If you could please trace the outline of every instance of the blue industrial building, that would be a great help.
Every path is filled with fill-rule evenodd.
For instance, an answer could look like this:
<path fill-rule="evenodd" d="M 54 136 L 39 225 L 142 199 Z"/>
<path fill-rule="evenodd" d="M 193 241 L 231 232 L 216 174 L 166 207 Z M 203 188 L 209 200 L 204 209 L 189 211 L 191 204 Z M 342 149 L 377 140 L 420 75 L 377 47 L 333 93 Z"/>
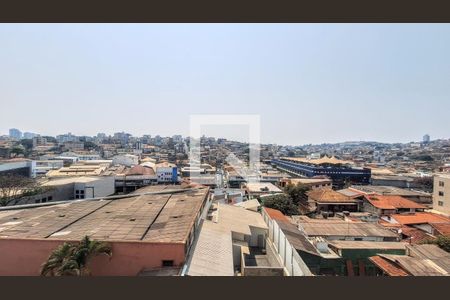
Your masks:
<path fill-rule="evenodd" d="M 365 185 L 370 184 L 371 174 L 371 170 L 368 168 L 359 168 L 353 167 L 343 164 L 330 164 L 328 163 L 318 164 L 301 161 L 290 160 L 289 158 L 283 158 L 279 159 L 274 159 L 270 162 L 279 169 L 289 173 L 295 176 L 304 177 L 326 176 L 333 180 L 333 186 L 341 188 L 346 184 Z"/>

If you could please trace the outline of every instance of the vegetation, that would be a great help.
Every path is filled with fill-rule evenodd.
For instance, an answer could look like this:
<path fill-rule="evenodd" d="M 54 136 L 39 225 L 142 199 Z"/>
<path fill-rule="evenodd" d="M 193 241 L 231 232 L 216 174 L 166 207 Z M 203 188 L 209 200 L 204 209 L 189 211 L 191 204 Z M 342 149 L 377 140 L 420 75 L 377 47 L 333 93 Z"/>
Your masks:
<path fill-rule="evenodd" d="M 299 207 L 306 207 L 308 198 L 307 193 L 310 189 L 308 186 L 300 184 L 295 185 L 293 184 L 288 184 L 284 190 L 284 194 L 281 194 L 265 197 L 263 201 L 263 206 L 279 210 L 286 215 L 295 215 L 299 214 Z"/>
<path fill-rule="evenodd" d="M 98 145 L 93 142 L 89 141 L 85 142 L 84 143 L 84 149 L 87 150 L 97 150 L 99 149 Z"/>
<path fill-rule="evenodd" d="M 50 189 L 47 187 L 41 187 L 38 182 L 34 179 L 22 176 L 16 175 L 0 175 L 0 206 L 15 205 L 21 200 L 31 197 L 35 195 L 47 192 Z"/>
<path fill-rule="evenodd" d="M 425 244 L 434 244 L 438 246 L 440 248 L 446 251 L 446 252 L 450 252 L 450 236 L 445 236 L 441 235 L 434 239 L 429 239 L 424 241 Z"/>
<path fill-rule="evenodd" d="M 307 186 L 299 183 L 299 184 L 295 185 L 293 184 L 289 184 L 284 188 L 284 192 L 290 197 L 295 205 L 303 204 L 306 205 L 308 199 L 307 192 L 311 189 Z"/>
<path fill-rule="evenodd" d="M 90 271 L 88 268 L 88 263 L 94 256 L 103 255 L 112 256 L 112 250 L 110 245 L 104 242 L 93 240 L 86 236 L 78 243 L 74 244 L 65 242 L 53 251 L 46 262 L 42 265 L 41 274 L 43 276 L 83 276 L 90 275 Z"/>
<path fill-rule="evenodd" d="M 262 204 L 266 207 L 276 209 L 282 212 L 283 214 L 288 215 L 297 215 L 298 213 L 298 207 L 294 204 L 292 200 L 288 195 L 284 194 L 280 194 L 276 195 L 270 196 L 265 197 Z"/>
<path fill-rule="evenodd" d="M 429 155 L 419 155 L 415 156 L 412 156 L 413 161 L 414 160 L 423 161 L 427 161 L 429 162 L 434 161 L 433 157 Z"/>

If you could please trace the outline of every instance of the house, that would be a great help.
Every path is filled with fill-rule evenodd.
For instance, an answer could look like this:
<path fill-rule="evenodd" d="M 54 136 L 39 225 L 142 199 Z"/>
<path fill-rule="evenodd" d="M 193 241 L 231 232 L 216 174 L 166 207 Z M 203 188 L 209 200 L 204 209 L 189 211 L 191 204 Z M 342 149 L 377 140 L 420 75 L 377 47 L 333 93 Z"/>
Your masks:
<path fill-rule="evenodd" d="M 399 237 L 398 233 L 391 231 L 376 223 L 356 222 L 351 222 L 340 220 L 316 219 L 306 218 L 296 219 L 296 223 L 301 231 L 308 237 L 321 237 L 325 238 L 329 241 L 339 240 L 362 241 L 398 241 Z"/>
<path fill-rule="evenodd" d="M 412 213 L 416 212 L 423 212 L 426 208 L 425 206 L 399 196 L 371 195 L 365 195 L 363 199 L 363 205 L 362 207 L 365 212 L 369 212 L 375 214 L 379 216 L 386 215 L 396 214 L 408 212 Z"/>
<path fill-rule="evenodd" d="M 233 276 L 237 274 L 244 276 L 251 276 L 255 275 L 262 276 L 266 275 L 275 276 L 283 276 L 285 272 L 271 247 L 266 245 L 266 238 L 268 234 L 268 229 L 261 215 L 257 212 L 238 206 L 219 203 L 213 203 L 210 208 L 206 217 L 202 222 L 200 231 L 193 248 L 184 268 L 183 275 L 190 276 Z"/>
<path fill-rule="evenodd" d="M 332 180 L 328 178 L 285 178 L 280 180 L 280 185 L 281 187 L 285 187 L 286 185 L 291 184 L 298 185 L 296 184 L 304 185 L 308 187 L 313 190 L 316 189 L 332 189 Z"/>
<path fill-rule="evenodd" d="M 248 199 L 257 198 L 263 195 L 271 194 L 275 194 L 282 193 L 282 192 L 283 191 L 273 184 L 269 182 L 251 182 L 243 184 L 243 188 L 246 192 Z"/>
<path fill-rule="evenodd" d="M 339 212 L 337 211 L 358 211 L 358 201 L 350 197 L 344 195 L 333 190 L 325 188 L 327 189 L 316 189 L 308 192 L 308 203 L 311 209 L 318 212 L 325 211 Z"/>
<path fill-rule="evenodd" d="M 390 186 L 383 186 L 368 185 L 364 186 L 352 186 L 347 189 L 356 193 L 367 194 L 365 195 L 375 194 L 391 196 L 399 196 L 405 198 L 409 200 L 426 206 L 431 208 L 432 200 L 432 195 L 429 193 L 408 189 Z"/>

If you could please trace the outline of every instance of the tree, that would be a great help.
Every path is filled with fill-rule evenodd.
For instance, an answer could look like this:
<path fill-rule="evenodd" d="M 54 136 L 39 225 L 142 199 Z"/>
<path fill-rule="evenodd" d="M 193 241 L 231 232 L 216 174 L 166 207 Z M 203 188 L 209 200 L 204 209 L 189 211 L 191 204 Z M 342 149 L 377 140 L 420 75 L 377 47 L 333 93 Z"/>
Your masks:
<path fill-rule="evenodd" d="M 283 194 L 278 194 L 276 195 L 268 196 L 263 199 L 263 206 L 270 208 L 276 209 L 282 212 L 283 214 L 288 215 L 298 215 L 298 208 L 293 202 L 289 195 Z"/>
<path fill-rule="evenodd" d="M 439 235 L 437 238 L 433 239 L 429 239 L 424 241 L 424 244 L 434 244 L 438 246 L 440 248 L 446 251 L 446 252 L 450 252 L 450 236 Z"/>
<path fill-rule="evenodd" d="M 87 150 L 98 150 L 98 145 L 93 142 L 89 141 L 85 141 L 87 142 L 84 142 L 84 149 Z"/>
<path fill-rule="evenodd" d="M 112 247 L 107 243 L 95 240 L 92 240 L 86 235 L 79 243 L 73 244 L 67 242 L 61 245 L 53 251 L 46 262 L 42 265 L 41 274 L 43 276 L 77 276 L 90 275 L 90 271 L 87 266 L 90 260 L 94 257 L 100 255 L 106 255 L 110 257 L 112 256 Z"/>
<path fill-rule="evenodd" d="M 285 189 L 284 187 L 284 192 L 290 197 L 295 205 L 297 205 L 300 203 L 305 205 L 307 202 L 308 198 L 307 193 L 310 189 L 308 186 L 300 183 L 296 184 L 298 185 L 290 184 L 286 185 Z"/>
<path fill-rule="evenodd" d="M 38 182 L 34 179 L 18 175 L 9 174 L 5 175 L 0 175 L 0 206 L 14 205 L 25 198 L 30 197 L 37 194 L 43 193 L 49 190 L 49 188 L 40 186 Z"/>

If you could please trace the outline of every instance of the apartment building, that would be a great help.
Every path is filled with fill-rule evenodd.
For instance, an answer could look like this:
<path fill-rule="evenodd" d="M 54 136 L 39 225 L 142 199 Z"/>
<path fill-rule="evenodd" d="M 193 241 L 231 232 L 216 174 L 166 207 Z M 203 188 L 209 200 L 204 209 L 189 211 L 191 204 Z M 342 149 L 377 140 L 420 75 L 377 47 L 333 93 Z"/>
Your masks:
<path fill-rule="evenodd" d="M 443 174 L 437 174 L 434 176 L 433 193 L 433 209 L 443 214 L 450 215 L 450 174 L 446 174 L 442 173 Z"/>

